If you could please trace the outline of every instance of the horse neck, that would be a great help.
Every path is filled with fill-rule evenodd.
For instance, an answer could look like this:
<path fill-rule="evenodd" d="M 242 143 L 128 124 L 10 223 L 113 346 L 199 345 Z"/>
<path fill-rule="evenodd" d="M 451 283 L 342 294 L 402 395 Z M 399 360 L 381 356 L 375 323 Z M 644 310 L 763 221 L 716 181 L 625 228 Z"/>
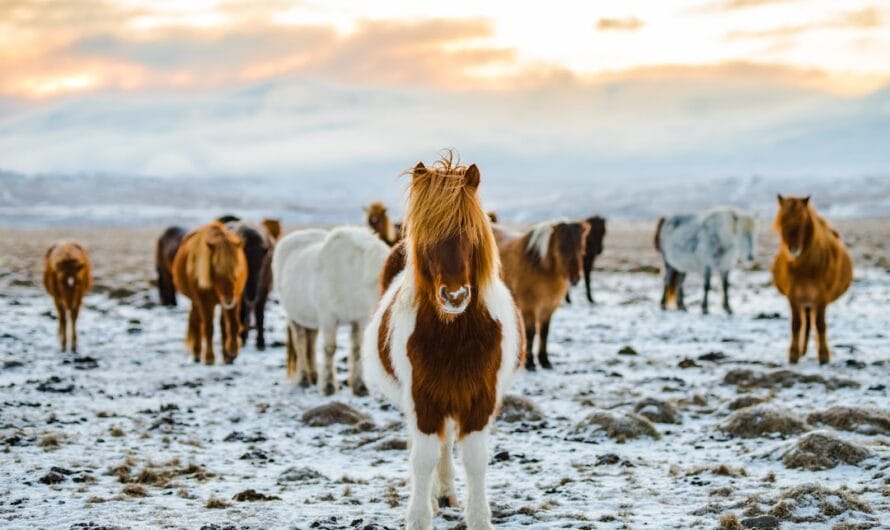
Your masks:
<path fill-rule="evenodd" d="M 396 235 L 394 225 L 388 215 L 387 213 L 382 216 L 383 222 L 383 237 L 385 241 L 391 245 L 395 243 L 396 239 Z"/>
<path fill-rule="evenodd" d="M 531 235 L 529 234 L 520 241 L 522 246 L 522 250 L 528 260 L 534 264 L 537 269 L 547 273 L 558 273 L 557 268 L 557 263 L 554 246 L 554 240 L 552 236 L 551 237 L 544 255 L 537 252 L 537 248 L 531 249 L 528 248 L 529 242 Z"/>
<path fill-rule="evenodd" d="M 808 212 L 807 222 L 812 224 L 812 235 L 807 245 L 801 249 L 801 252 L 794 261 L 798 266 L 820 265 L 824 259 L 830 242 L 827 236 L 828 231 L 823 224 L 820 216 L 811 208 Z"/>

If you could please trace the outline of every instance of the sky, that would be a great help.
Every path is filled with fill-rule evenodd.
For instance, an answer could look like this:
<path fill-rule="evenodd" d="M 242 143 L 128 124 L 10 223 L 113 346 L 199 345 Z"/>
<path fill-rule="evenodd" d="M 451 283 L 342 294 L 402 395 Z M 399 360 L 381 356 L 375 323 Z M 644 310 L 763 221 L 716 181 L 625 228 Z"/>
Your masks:
<path fill-rule="evenodd" d="M 850 175 L 886 173 L 890 153 L 890 0 L 661 0 L 516 2 L 455 0 L 435 3 L 404 0 L 354 1 L 210 1 L 0 0 L 0 169 L 26 174 L 119 174 L 163 177 L 310 174 L 342 179 L 389 176 L 450 146 L 467 160 L 484 162 L 500 180 L 532 181 L 557 175 L 600 182 L 616 176 L 639 179 L 684 178 L 736 175 Z"/>

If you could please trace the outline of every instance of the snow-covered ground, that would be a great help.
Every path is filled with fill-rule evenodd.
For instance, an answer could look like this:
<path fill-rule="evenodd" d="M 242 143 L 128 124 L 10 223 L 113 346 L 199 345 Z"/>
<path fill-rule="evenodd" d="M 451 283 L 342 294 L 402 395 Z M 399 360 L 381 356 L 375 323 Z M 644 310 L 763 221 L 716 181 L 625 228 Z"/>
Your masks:
<path fill-rule="evenodd" d="M 788 326 L 786 305 L 762 271 L 734 272 L 733 316 L 723 314 L 715 295 L 710 316 L 699 313 L 699 286 L 692 280 L 687 290 L 688 313 L 659 311 L 660 279 L 655 274 L 614 271 L 595 273 L 597 305 L 588 305 L 580 289 L 574 292 L 574 303 L 558 310 L 551 328 L 552 372 L 522 373 L 509 393 L 528 398 L 538 410 L 499 420 L 491 437 L 489 492 L 497 528 L 715 528 L 724 516 L 750 517 L 760 511 L 780 517 L 782 529 L 890 528 L 890 425 L 876 425 L 877 435 L 804 424 L 802 431 L 820 428 L 869 452 L 865 460 L 820 471 L 787 468 L 781 457 L 803 434 L 738 437 L 719 429 L 731 414 L 729 404 L 741 396 L 757 396 L 802 418 L 835 405 L 888 410 L 890 390 L 890 270 L 863 266 L 850 292 L 829 309 L 829 337 L 835 354 L 830 365 L 820 368 L 812 351 L 788 373 L 757 382 L 755 377 L 787 368 Z M 248 344 L 232 367 L 191 364 L 182 344 L 187 309 L 154 307 L 155 292 L 102 292 L 89 295 L 79 323 L 81 351 L 75 355 L 58 353 L 50 301 L 34 282 L 8 280 L 0 291 L 0 528 L 270 528 L 375 529 L 400 527 L 408 493 L 405 433 L 400 414 L 376 397 L 356 398 L 345 388 L 330 399 L 286 381 L 281 342 L 261 353 Z M 647 397 L 675 406 L 679 424 L 654 423 L 660 438 L 612 439 L 584 420 L 596 410 L 622 416 Z M 302 417 L 308 409 L 339 400 L 368 417 L 365 423 L 312 427 Z M 275 302 L 268 310 L 269 340 L 283 341 L 283 313 Z M 436 528 L 462 528 L 458 509 L 443 509 L 435 520 Z M 345 381 L 347 332 L 340 331 L 339 381 Z M 275 498 L 263 501 L 235 500 L 236 495 L 249 489 Z"/>

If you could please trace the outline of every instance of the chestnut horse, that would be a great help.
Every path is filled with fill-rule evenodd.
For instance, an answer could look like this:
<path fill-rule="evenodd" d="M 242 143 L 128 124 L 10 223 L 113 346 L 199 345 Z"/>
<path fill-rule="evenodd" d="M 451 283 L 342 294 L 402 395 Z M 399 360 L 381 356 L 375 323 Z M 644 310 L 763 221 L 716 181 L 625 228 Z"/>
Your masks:
<path fill-rule="evenodd" d="M 595 260 L 603 251 L 603 240 L 606 232 L 605 219 L 598 216 L 586 218 L 585 222 L 591 227 L 586 238 L 584 255 L 583 256 L 583 276 L 585 283 L 586 295 L 588 300 L 591 304 L 595 303 L 593 298 L 591 282 L 591 276 Z M 570 292 L 566 296 L 566 301 L 571 303 Z"/>
<path fill-rule="evenodd" d="M 171 226 L 166 229 L 158 239 L 156 244 L 155 261 L 158 278 L 158 284 L 159 298 L 161 305 L 168 306 L 176 306 L 177 304 L 175 287 L 173 283 L 172 272 L 172 267 L 173 261 L 181 243 L 182 239 L 186 233 L 185 229 L 178 226 Z"/>
<path fill-rule="evenodd" d="M 852 260 L 838 234 L 816 211 L 810 202 L 810 197 L 785 197 L 778 195 L 779 208 L 775 223 L 775 227 L 781 238 L 779 249 L 774 259 L 771 269 L 774 284 L 780 292 L 788 298 L 791 310 L 791 342 L 789 350 L 789 360 L 793 365 L 806 353 L 811 324 L 814 320 L 817 335 L 819 363 L 824 365 L 830 361 L 830 350 L 827 341 L 825 307 L 846 292 L 852 281 Z"/>
<path fill-rule="evenodd" d="M 384 242 L 389 246 L 393 246 L 402 238 L 401 229 L 401 224 L 393 223 L 388 214 L 386 207 L 380 202 L 373 202 L 365 208 L 366 222 L 371 228 L 380 238 Z"/>
<path fill-rule="evenodd" d="M 585 241 L 590 228 L 586 222 L 545 222 L 536 225 L 525 234 L 509 233 L 501 228 L 495 230 L 506 282 L 511 291 L 520 310 L 524 322 L 526 339 L 526 370 L 536 370 L 532 348 L 535 336 L 539 335 L 538 361 L 544 369 L 552 369 L 547 350 L 547 341 L 551 316 L 566 296 L 570 282 L 573 286 L 580 280 L 582 260 L 585 249 Z"/>
<path fill-rule="evenodd" d="M 395 276 L 384 294 L 364 335 L 362 356 L 369 385 L 398 405 L 406 416 L 410 441 L 411 493 L 405 526 L 410 529 L 430 529 L 437 504 L 456 505 L 452 451 L 455 438 L 461 442 L 467 489 L 465 515 L 468 530 L 491 529 L 491 514 L 485 491 L 485 476 L 488 459 L 487 436 L 504 391 L 522 363 L 521 326 L 511 295 L 500 277 L 500 266 L 492 230 L 477 195 L 481 175 L 475 165 L 465 167 L 453 165 L 449 156 L 428 169 L 421 162 L 414 168 L 409 191 L 404 270 Z"/>
<path fill-rule="evenodd" d="M 62 353 L 66 351 L 70 340 L 71 352 L 77 352 L 77 332 L 76 323 L 83 297 L 92 287 L 92 266 L 86 250 L 78 243 L 62 241 L 50 246 L 45 254 L 44 273 L 43 279 L 46 290 L 53 297 L 59 325 L 58 334 Z"/>
<path fill-rule="evenodd" d="M 215 361 L 213 346 L 213 321 L 216 304 L 221 306 L 220 322 L 224 363 L 231 364 L 237 356 L 240 345 L 241 322 L 240 313 L 241 297 L 245 287 L 248 271 L 241 238 L 218 221 L 213 221 L 185 236 L 173 262 L 173 280 L 177 290 L 188 297 L 192 301 L 186 338 L 186 345 L 196 363 L 203 359 L 205 364 L 212 365 Z"/>

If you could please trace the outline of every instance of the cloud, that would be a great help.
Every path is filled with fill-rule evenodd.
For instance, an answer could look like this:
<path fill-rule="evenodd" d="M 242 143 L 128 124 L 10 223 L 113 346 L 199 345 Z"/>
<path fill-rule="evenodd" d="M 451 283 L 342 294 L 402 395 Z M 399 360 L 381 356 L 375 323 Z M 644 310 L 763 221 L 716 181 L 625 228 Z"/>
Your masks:
<path fill-rule="evenodd" d="M 788 38 L 811 31 L 841 29 L 855 29 L 868 30 L 884 26 L 883 12 L 875 7 L 869 7 L 861 10 L 842 13 L 832 18 L 828 18 L 814 22 L 803 24 L 783 26 L 764 30 L 742 31 L 734 31 L 727 34 L 725 39 L 729 41 L 749 39 L 767 39 Z"/>
<path fill-rule="evenodd" d="M 797 0 L 724 0 L 719 2 L 707 5 L 700 9 L 700 11 L 709 12 L 719 12 L 732 11 L 757 7 L 766 5 L 786 3 L 792 2 Z"/>
<path fill-rule="evenodd" d="M 598 31 L 636 31 L 644 26 L 644 22 L 638 18 L 634 17 L 629 17 L 627 18 L 600 18 L 595 26 Z"/>

